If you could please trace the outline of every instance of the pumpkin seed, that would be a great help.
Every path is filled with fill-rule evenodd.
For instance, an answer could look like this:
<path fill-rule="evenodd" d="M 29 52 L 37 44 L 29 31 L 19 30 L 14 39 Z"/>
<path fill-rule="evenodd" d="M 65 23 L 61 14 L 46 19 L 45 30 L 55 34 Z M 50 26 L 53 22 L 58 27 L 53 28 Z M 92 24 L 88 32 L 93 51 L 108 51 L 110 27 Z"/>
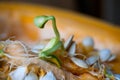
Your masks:
<path fill-rule="evenodd" d="M 71 60 L 78 66 L 84 68 L 88 68 L 88 67 L 87 63 L 83 60 L 79 59 L 75 57 L 71 57 Z"/>
<path fill-rule="evenodd" d="M 114 55 L 113 53 L 110 58 L 109 57 L 108 61 L 113 61 L 116 57 L 115 53 Z"/>
<path fill-rule="evenodd" d="M 110 58 L 111 54 L 111 51 L 108 49 L 104 49 L 102 50 L 101 50 L 98 52 L 100 57 L 101 62 L 105 62 L 106 61 Z"/>
<path fill-rule="evenodd" d="M 94 41 L 93 38 L 89 37 L 87 37 L 83 39 L 82 43 L 84 47 L 88 50 L 93 49 L 94 45 Z"/>
<path fill-rule="evenodd" d="M 36 74 L 32 72 L 29 72 L 29 73 L 25 78 L 24 80 L 38 80 L 38 78 Z"/>
<path fill-rule="evenodd" d="M 68 54 L 71 56 L 75 56 L 76 47 L 76 43 L 74 42 L 73 42 L 68 51 Z"/>
<path fill-rule="evenodd" d="M 10 73 L 9 76 L 10 76 L 12 80 L 24 80 L 25 77 L 27 73 L 26 74 L 27 70 L 27 67 L 19 66 L 21 67 L 19 67 L 15 70 Z"/>
<path fill-rule="evenodd" d="M 105 80 L 110 80 L 110 78 L 105 78 Z"/>
<path fill-rule="evenodd" d="M 120 80 L 120 74 L 114 74 L 116 80 Z"/>
<path fill-rule="evenodd" d="M 72 35 L 65 41 L 64 46 L 64 48 L 67 50 L 71 44 L 74 36 Z"/>
<path fill-rule="evenodd" d="M 41 44 L 33 46 L 32 50 L 31 51 L 35 53 L 39 53 L 45 46 L 44 44 Z"/>
<path fill-rule="evenodd" d="M 95 63 L 99 58 L 98 56 L 92 56 L 88 58 L 87 57 L 86 61 L 88 65 L 91 65 Z"/>

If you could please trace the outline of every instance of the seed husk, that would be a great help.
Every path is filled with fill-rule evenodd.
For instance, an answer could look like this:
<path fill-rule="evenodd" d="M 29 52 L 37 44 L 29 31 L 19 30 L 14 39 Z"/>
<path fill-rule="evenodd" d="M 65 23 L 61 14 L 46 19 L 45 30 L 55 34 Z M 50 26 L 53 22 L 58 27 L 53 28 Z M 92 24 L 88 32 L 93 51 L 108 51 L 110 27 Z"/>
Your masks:
<path fill-rule="evenodd" d="M 89 37 L 87 37 L 83 39 L 82 43 L 85 48 L 86 51 L 89 52 L 93 50 L 94 46 L 94 42 L 93 38 Z"/>
<path fill-rule="evenodd" d="M 45 47 L 49 41 L 49 39 L 45 39 L 47 40 L 41 41 L 41 42 L 36 44 L 31 47 L 31 51 L 37 54 L 44 48 L 45 48 Z"/>
<path fill-rule="evenodd" d="M 72 35 L 65 41 L 64 46 L 65 50 L 67 50 L 71 44 L 73 40 L 73 37 L 75 36 Z"/>
<path fill-rule="evenodd" d="M 86 63 L 87 61 L 88 65 L 91 65 L 95 63 L 99 58 L 98 56 L 92 56 L 88 58 L 87 57 Z"/>
<path fill-rule="evenodd" d="M 116 80 L 120 80 L 120 74 L 114 74 Z"/>
<path fill-rule="evenodd" d="M 109 59 L 111 55 L 111 51 L 108 49 L 105 49 L 101 50 L 98 52 L 100 57 L 101 62 L 105 62 Z"/>
<path fill-rule="evenodd" d="M 19 66 L 21 67 L 19 67 L 15 70 L 9 73 L 10 78 L 13 80 L 23 80 L 25 77 L 27 73 L 26 74 L 27 68 L 28 67 Z"/>
<path fill-rule="evenodd" d="M 110 78 L 105 78 L 105 80 L 110 80 Z"/>
<path fill-rule="evenodd" d="M 79 59 L 75 57 L 71 57 L 71 60 L 78 66 L 84 68 L 88 68 L 88 67 L 87 63 L 83 60 Z"/>
<path fill-rule="evenodd" d="M 27 76 L 26 75 L 24 80 L 38 80 L 38 76 L 34 73 L 33 72 L 29 72 Z"/>
<path fill-rule="evenodd" d="M 115 60 L 116 56 L 115 54 L 112 54 L 110 58 L 109 57 L 108 61 L 112 61 Z"/>
<path fill-rule="evenodd" d="M 77 43 L 73 42 L 70 47 L 68 51 L 68 54 L 71 56 L 75 56 L 76 48 L 76 44 Z"/>
<path fill-rule="evenodd" d="M 45 46 L 46 45 L 41 44 L 33 46 L 34 47 L 30 50 L 33 52 L 38 54 Z"/>

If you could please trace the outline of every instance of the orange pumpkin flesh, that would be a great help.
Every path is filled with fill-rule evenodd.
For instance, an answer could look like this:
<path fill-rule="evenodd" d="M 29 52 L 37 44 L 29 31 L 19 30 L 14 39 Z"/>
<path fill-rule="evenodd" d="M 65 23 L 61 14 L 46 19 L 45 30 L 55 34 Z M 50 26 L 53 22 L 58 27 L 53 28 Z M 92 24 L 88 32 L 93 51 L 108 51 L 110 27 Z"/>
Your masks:
<path fill-rule="evenodd" d="M 5 20 L 2 22 L 0 22 L 0 29 L 1 27 L 5 27 L 7 26 L 3 24 L 3 22 L 9 25 L 9 34 L 11 34 L 15 35 L 17 39 L 22 40 L 28 43 L 35 42 L 37 42 L 43 39 L 50 38 L 54 36 L 53 30 L 52 32 L 51 29 L 51 22 L 48 22 L 46 26 L 47 26 L 46 29 L 42 30 L 36 28 L 33 22 L 34 17 L 40 15 L 53 15 L 55 16 L 57 21 L 57 25 L 61 35 L 61 37 L 66 39 L 68 36 L 72 34 L 75 35 L 74 41 L 80 42 L 84 37 L 89 36 L 93 37 L 93 38 L 95 41 L 95 48 L 99 49 L 108 48 L 114 53 L 118 55 L 116 60 L 109 64 L 113 65 L 113 69 L 118 73 L 120 73 L 119 67 L 120 65 L 120 57 L 119 59 L 120 53 L 120 38 L 119 36 L 120 32 L 120 28 L 117 27 L 117 26 L 103 22 L 94 18 L 89 17 L 82 14 L 79 14 L 68 11 L 64 11 L 59 9 L 46 7 L 44 6 L 38 6 L 29 4 L 17 3 L 0 3 L 0 17 L 1 21 L 3 19 Z M 8 38 L 11 36 L 7 37 Z M 1 25 L 2 24 L 4 25 Z"/>

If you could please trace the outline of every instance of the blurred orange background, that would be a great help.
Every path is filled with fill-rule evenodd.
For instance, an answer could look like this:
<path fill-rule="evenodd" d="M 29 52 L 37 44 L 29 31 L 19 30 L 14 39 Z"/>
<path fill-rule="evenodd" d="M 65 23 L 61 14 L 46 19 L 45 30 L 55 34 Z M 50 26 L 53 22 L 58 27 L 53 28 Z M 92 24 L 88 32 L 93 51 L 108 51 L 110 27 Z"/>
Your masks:
<path fill-rule="evenodd" d="M 19 2 L 36 4 L 41 5 L 50 6 L 59 8 L 73 11 L 80 13 L 86 14 L 87 15 L 92 16 L 96 18 L 98 18 L 111 23 L 114 24 L 120 25 L 120 15 L 119 17 L 120 11 L 120 0 L 0 0 L 0 2 L 4 1 L 5 3 L 5 1 L 10 2 L 16 2 L 20 3 Z"/>

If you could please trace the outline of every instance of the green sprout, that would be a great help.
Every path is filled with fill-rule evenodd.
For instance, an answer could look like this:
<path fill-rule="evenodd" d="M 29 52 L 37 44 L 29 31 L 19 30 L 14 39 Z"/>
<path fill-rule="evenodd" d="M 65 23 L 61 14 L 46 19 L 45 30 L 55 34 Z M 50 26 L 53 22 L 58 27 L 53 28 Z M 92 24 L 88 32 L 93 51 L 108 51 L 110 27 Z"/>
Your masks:
<path fill-rule="evenodd" d="M 53 53 L 60 48 L 63 49 L 64 49 L 62 41 L 60 41 L 60 35 L 56 26 L 56 21 L 54 16 L 37 16 L 34 20 L 35 25 L 40 28 L 44 28 L 44 25 L 48 22 L 46 21 L 52 20 L 52 24 L 54 32 L 56 36 L 57 37 L 52 38 L 42 51 L 39 53 L 39 57 L 42 59 L 46 60 L 55 64 L 59 67 L 61 66 L 61 64 L 59 60 Z"/>
<path fill-rule="evenodd" d="M 4 51 L 0 49 L 0 57 L 4 56 Z"/>

